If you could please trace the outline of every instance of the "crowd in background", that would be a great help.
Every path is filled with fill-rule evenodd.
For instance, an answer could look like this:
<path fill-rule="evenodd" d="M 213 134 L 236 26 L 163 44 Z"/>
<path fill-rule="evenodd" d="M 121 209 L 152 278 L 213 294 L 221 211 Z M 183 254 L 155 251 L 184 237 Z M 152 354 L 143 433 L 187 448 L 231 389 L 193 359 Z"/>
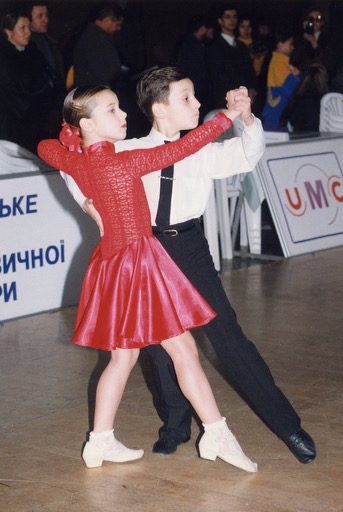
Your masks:
<path fill-rule="evenodd" d="M 139 18 L 131 19 L 130 10 L 122 7 L 123 2 L 102 4 L 95 2 L 89 12 L 88 19 L 75 26 L 67 41 L 58 41 L 49 34 L 49 2 L 11 2 L 1 15 L 0 66 L 0 138 L 14 142 L 34 152 L 38 139 L 57 136 L 61 121 L 61 109 L 64 96 L 71 87 L 96 83 L 107 83 L 117 92 L 124 110 L 128 111 L 129 121 L 128 137 L 141 136 L 147 131 L 148 122 L 135 104 L 135 87 L 138 79 L 151 66 L 175 65 L 192 79 L 201 107 L 202 119 L 210 110 L 225 108 L 225 91 L 244 85 L 248 88 L 255 115 L 261 118 L 266 130 L 298 131 L 316 132 L 319 128 L 320 98 L 329 91 L 343 92 L 342 41 L 339 18 L 343 14 L 340 1 L 332 10 L 324 11 L 318 2 L 306 6 L 296 28 L 283 19 L 270 20 L 262 15 L 255 19 L 241 3 L 215 3 L 210 10 L 189 17 L 186 31 L 172 48 L 166 44 L 168 34 L 155 44 L 148 60 L 146 55 Z"/>

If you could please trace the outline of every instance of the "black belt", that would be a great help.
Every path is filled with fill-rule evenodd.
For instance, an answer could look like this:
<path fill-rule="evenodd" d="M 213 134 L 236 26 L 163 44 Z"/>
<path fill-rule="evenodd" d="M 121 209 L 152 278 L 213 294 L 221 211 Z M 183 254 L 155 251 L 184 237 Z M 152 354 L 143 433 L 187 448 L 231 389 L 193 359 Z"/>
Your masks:
<path fill-rule="evenodd" d="M 166 236 L 176 236 L 181 233 L 188 231 L 196 227 L 196 224 L 199 222 L 198 219 L 194 219 L 196 220 L 189 221 L 182 223 L 170 226 L 167 229 L 161 230 L 157 227 L 153 226 L 152 228 L 153 234 L 162 234 Z"/>

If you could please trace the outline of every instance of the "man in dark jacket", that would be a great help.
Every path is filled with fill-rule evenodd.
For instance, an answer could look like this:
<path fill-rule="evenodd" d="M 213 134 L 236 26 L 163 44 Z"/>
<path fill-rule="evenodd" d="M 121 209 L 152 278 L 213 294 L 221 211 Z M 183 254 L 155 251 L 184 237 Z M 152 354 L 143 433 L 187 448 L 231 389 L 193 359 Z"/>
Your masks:
<path fill-rule="evenodd" d="M 203 16 L 196 16 L 189 21 L 189 30 L 186 38 L 178 49 L 176 63 L 177 67 L 182 71 L 191 79 L 194 85 L 196 97 L 201 102 L 200 115 L 200 122 L 209 110 L 209 102 L 210 90 L 209 79 L 206 60 L 206 47 L 213 38 L 213 32 L 210 40 L 208 34 L 212 26 L 210 19 Z"/>
<path fill-rule="evenodd" d="M 231 4 L 224 4 L 218 13 L 218 22 L 220 26 L 221 32 L 208 47 L 206 57 L 212 90 L 212 108 L 225 108 L 225 99 L 226 91 L 235 89 L 242 85 L 247 86 L 252 102 L 256 94 L 257 81 L 249 53 L 245 44 L 235 38 L 235 31 L 237 24 L 237 10 L 235 6 Z"/>
<path fill-rule="evenodd" d="M 124 20 L 123 11 L 118 5 L 112 3 L 95 6 L 90 21 L 78 39 L 74 48 L 74 85 L 79 86 L 99 84 L 107 84 L 115 91 L 119 98 L 121 107 L 128 115 L 129 119 L 135 118 L 138 122 L 129 124 L 127 137 L 136 137 L 139 132 L 142 115 L 137 107 L 135 99 L 135 87 L 130 75 L 130 70 L 122 63 L 121 58 L 114 40 L 114 35 L 120 31 Z"/>
<path fill-rule="evenodd" d="M 49 20 L 49 16 L 47 4 L 43 0 L 39 1 L 35 1 L 29 4 L 30 10 L 30 19 L 31 41 L 38 49 L 45 62 L 45 68 L 49 84 L 49 90 L 42 105 L 42 109 L 44 113 L 42 120 L 42 131 L 41 136 L 50 138 L 58 135 L 62 118 L 61 113 L 64 99 L 66 94 L 65 73 L 62 56 L 58 42 L 48 34 Z"/>
<path fill-rule="evenodd" d="M 48 34 L 49 18 L 48 8 L 46 3 L 37 1 L 30 4 L 31 10 L 30 14 L 31 18 L 30 28 L 31 30 L 31 39 L 43 55 L 49 68 L 52 85 L 62 89 L 65 93 L 65 73 L 62 56 L 59 46 L 57 41 Z"/>
<path fill-rule="evenodd" d="M 74 65 L 75 75 L 74 80 L 76 86 L 91 85 L 102 83 L 110 85 L 115 91 L 120 87 L 123 76 L 123 72 L 119 55 L 113 40 L 113 34 L 119 31 L 123 22 L 123 16 L 121 10 L 117 5 L 108 5 L 100 6 L 95 12 L 93 21 L 88 24 L 77 42 L 74 51 Z"/>

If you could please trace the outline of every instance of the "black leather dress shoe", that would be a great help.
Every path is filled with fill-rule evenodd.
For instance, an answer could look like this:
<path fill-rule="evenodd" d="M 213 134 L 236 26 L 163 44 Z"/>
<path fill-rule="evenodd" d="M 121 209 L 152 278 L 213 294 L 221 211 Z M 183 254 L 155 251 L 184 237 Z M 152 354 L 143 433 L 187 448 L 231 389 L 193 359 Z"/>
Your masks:
<path fill-rule="evenodd" d="M 172 438 L 167 437 L 163 437 L 154 443 L 152 450 L 153 453 L 168 455 L 175 453 L 179 445 L 185 443 L 191 438 L 189 437 L 184 440 L 179 441 Z"/>
<path fill-rule="evenodd" d="M 306 464 L 310 463 L 315 459 L 316 455 L 316 447 L 314 442 L 310 435 L 301 428 L 290 436 L 284 440 L 284 441 L 290 450 L 301 463 Z"/>

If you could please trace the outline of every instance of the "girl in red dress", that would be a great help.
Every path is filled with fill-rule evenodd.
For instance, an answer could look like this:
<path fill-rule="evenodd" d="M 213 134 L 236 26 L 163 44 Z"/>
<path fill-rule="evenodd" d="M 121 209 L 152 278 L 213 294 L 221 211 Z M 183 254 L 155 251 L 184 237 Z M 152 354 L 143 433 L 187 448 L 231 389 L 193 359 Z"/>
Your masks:
<path fill-rule="evenodd" d="M 104 235 L 94 251 L 84 279 L 73 338 L 73 343 L 111 352 L 111 359 L 101 376 L 97 387 L 94 428 L 83 452 L 83 458 L 88 468 L 101 466 L 103 461 L 124 462 L 142 458 L 144 451 L 128 449 L 113 436 L 113 424 L 129 374 L 137 360 L 140 348 L 152 343 L 160 343 L 172 358 L 180 387 L 203 422 L 205 430 L 199 445 L 200 456 L 213 460 L 218 456 L 229 463 L 253 473 L 258 467 L 246 457 L 221 415 L 199 360 L 197 349 L 189 329 L 209 322 L 216 314 L 190 283 L 152 234 L 150 214 L 140 176 L 172 164 L 195 152 L 229 128 L 239 111 L 240 92 L 232 102 L 235 109 L 219 114 L 211 121 L 201 126 L 178 141 L 152 149 L 126 151 L 116 154 L 114 143 L 126 137 L 126 113 L 120 109 L 117 96 L 106 86 L 76 88 L 66 96 L 63 113 L 65 122 L 59 140 L 45 140 L 38 145 L 39 156 L 55 168 L 60 169 L 74 177 L 85 196 L 92 198 L 104 221 Z"/>

